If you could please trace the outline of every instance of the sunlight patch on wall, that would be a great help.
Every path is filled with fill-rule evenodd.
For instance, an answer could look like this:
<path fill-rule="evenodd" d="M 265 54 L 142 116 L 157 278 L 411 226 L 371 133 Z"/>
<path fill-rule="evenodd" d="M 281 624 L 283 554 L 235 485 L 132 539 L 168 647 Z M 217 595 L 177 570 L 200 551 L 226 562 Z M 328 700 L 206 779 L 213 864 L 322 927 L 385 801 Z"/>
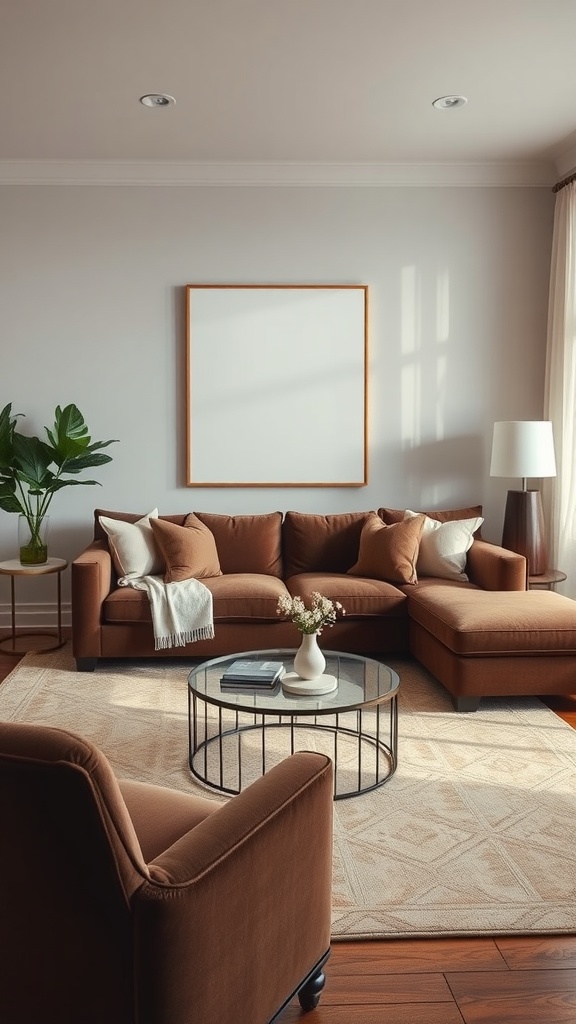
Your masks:
<path fill-rule="evenodd" d="M 421 347 L 421 328 L 419 292 L 415 266 L 402 267 L 400 284 L 401 302 L 401 352 L 403 359 L 401 374 L 401 442 L 403 448 L 415 447 L 421 441 L 421 370 L 420 361 L 415 358 Z"/>
<path fill-rule="evenodd" d="M 450 324 L 449 307 L 449 277 L 448 270 L 444 269 L 438 273 L 436 291 L 436 339 L 438 344 L 443 343 L 448 341 Z"/>
<path fill-rule="evenodd" d="M 446 435 L 445 411 L 447 406 L 448 384 L 448 363 L 446 346 L 448 342 L 450 325 L 449 282 L 448 270 L 446 268 L 438 273 L 436 285 L 436 419 L 435 426 L 437 440 L 443 439 Z"/>
<path fill-rule="evenodd" d="M 436 405 L 435 434 L 436 440 L 444 439 L 446 435 L 445 412 L 446 408 L 447 388 L 447 367 L 448 361 L 445 353 L 439 353 L 436 360 Z"/>
<path fill-rule="evenodd" d="M 403 356 L 415 352 L 418 346 L 419 338 L 419 307 L 417 292 L 416 270 L 415 266 L 402 267 L 400 284 L 401 300 L 401 352 Z"/>

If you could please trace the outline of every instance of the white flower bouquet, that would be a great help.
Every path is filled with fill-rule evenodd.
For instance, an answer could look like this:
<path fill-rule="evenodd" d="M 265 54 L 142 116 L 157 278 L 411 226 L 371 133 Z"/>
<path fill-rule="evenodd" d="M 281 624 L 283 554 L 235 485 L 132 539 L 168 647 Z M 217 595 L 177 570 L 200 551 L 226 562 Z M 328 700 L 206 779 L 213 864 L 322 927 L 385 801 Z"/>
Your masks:
<path fill-rule="evenodd" d="M 278 598 L 277 613 L 289 617 L 299 631 L 305 634 L 320 634 L 323 628 L 334 624 L 338 614 L 345 615 L 345 610 L 339 602 L 331 600 L 314 591 L 311 596 L 311 607 L 307 608 L 302 598 L 282 596 Z"/>

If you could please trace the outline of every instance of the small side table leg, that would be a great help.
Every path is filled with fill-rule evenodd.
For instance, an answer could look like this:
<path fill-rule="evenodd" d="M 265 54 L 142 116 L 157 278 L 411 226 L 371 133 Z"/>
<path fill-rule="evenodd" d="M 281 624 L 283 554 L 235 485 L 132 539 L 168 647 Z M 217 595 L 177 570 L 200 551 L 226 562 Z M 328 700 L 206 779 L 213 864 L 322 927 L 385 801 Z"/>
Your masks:
<path fill-rule="evenodd" d="M 10 577 L 11 587 L 11 621 L 12 643 L 12 648 L 14 652 L 16 649 L 16 628 L 15 595 L 15 579 L 13 575 Z"/>
<path fill-rule="evenodd" d="M 62 613 L 61 590 L 61 573 L 57 573 L 57 625 L 58 645 L 62 646 L 63 641 L 62 632 Z"/>

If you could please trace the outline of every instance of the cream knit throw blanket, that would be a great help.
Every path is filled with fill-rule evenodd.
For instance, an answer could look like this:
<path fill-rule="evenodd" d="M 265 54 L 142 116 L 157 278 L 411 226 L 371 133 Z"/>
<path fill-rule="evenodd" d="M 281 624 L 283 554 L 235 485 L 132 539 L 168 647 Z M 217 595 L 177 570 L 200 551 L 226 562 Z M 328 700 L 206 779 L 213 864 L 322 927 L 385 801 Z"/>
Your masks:
<path fill-rule="evenodd" d="M 192 578 L 173 583 L 165 584 L 160 576 L 147 575 L 133 578 L 121 577 L 118 584 L 147 592 L 150 603 L 156 650 L 160 650 L 180 646 L 203 639 L 212 639 L 214 635 L 212 594 L 206 586 L 196 579 Z"/>

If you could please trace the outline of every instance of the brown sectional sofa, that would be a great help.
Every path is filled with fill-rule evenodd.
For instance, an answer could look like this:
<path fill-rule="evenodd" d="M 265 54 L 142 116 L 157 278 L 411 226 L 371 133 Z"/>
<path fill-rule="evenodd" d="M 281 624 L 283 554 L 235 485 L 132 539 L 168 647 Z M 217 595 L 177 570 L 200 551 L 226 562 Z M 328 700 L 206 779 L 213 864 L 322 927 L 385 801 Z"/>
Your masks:
<path fill-rule="evenodd" d="M 465 564 L 468 581 L 422 577 L 414 584 L 401 585 L 348 573 L 357 560 L 362 529 L 372 511 L 327 515 L 293 512 L 233 516 L 196 512 L 196 517 L 214 534 L 222 575 L 201 580 L 213 594 L 215 638 L 156 652 L 147 594 L 127 587 L 119 587 L 106 535 L 99 521 L 100 515 L 134 524 L 142 515 L 96 510 L 93 542 L 72 563 L 72 604 L 73 650 L 79 671 L 93 671 L 99 658 L 171 657 L 210 657 L 257 649 L 296 648 L 300 638 L 295 626 L 277 615 L 278 596 L 288 593 L 307 599 L 314 590 L 341 603 L 347 612 L 321 637 L 325 649 L 379 655 L 411 652 L 449 689 L 459 710 L 473 710 L 482 695 L 576 691 L 576 602 L 547 592 L 526 592 L 526 559 L 475 536 Z M 464 509 L 425 513 L 441 522 L 481 515 L 480 506 Z M 383 524 L 390 525 L 403 519 L 403 511 L 383 508 L 376 510 Z M 159 517 L 183 527 L 186 514 Z"/>

